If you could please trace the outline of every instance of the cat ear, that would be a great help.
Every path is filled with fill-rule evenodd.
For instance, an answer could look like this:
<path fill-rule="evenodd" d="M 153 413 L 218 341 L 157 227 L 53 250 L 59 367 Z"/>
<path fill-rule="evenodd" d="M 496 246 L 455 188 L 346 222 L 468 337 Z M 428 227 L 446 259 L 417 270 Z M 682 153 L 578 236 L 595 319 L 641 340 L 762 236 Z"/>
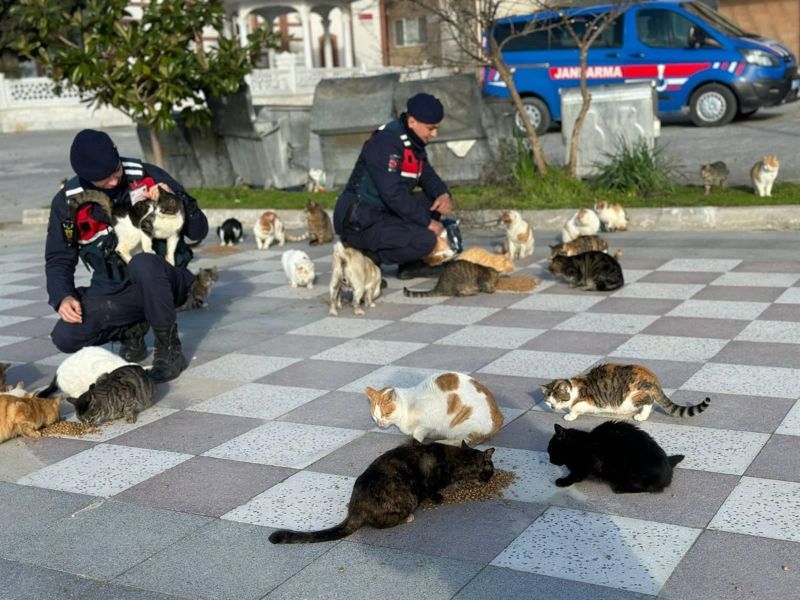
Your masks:
<path fill-rule="evenodd" d="M 367 395 L 370 400 L 376 400 L 379 396 L 379 392 L 373 388 L 368 386 L 365 390 L 365 394 Z"/>
<path fill-rule="evenodd" d="M 73 397 L 65 397 L 66 401 L 73 405 L 75 405 L 78 399 Z"/>
<path fill-rule="evenodd" d="M 554 424 L 554 429 L 557 437 L 560 438 L 564 438 L 566 434 L 566 429 L 561 426 L 558 424 Z"/>
<path fill-rule="evenodd" d="M 469 445 L 467 444 L 465 440 L 462 440 L 461 447 L 463 449 L 470 449 Z"/>
<path fill-rule="evenodd" d="M 490 448 L 483 452 L 484 458 L 486 461 L 491 460 L 492 457 L 495 451 L 495 448 Z"/>

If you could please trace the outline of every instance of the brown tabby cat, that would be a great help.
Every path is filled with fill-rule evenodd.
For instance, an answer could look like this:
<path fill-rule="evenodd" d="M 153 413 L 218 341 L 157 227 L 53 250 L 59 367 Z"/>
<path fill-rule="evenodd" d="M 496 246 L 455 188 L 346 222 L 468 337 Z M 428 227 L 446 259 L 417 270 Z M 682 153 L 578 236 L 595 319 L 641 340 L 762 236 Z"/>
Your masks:
<path fill-rule="evenodd" d="M 304 234 L 300 236 L 285 235 L 288 241 L 301 241 L 308 239 L 310 245 L 317 245 L 329 243 L 333 240 L 334 234 L 332 221 L 326 211 L 316 201 L 308 200 L 305 211 L 308 225 L 308 231 Z"/>
<path fill-rule="evenodd" d="M 499 274 L 497 270 L 467 261 L 458 260 L 446 264 L 434 288 L 428 291 L 414 291 L 403 288 L 404 296 L 411 297 L 456 296 L 472 296 L 479 292 L 494 293 Z"/>
<path fill-rule="evenodd" d="M 602 252 L 590 251 L 573 257 L 563 256 L 555 256 L 550 260 L 549 271 L 555 275 L 559 275 L 569 280 L 570 286 L 580 288 L 587 291 L 611 291 L 621 288 L 624 284 L 624 279 L 622 269 L 618 261 L 613 257 Z"/>
<path fill-rule="evenodd" d="M 541 387 L 547 404 L 553 409 L 569 408 L 569 412 L 563 418 L 569 421 L 575 420 L 580 414 L 607 412 L 622 416 L 634 413 L 633 419 L 644 422 L 649 416 L 655 403 L 660 404 L 669 415 L 676 416 L 694 416 L 703 412 L 710 405 L 710 398 L 706 398 L 702 403 L 688 407 L 675 404 L 665 395 L 658 379 L 652 371 L 640 365 L 624 365 L 608 363 L 594 367 L 588 373 L 568 379 L 556 379 Z"/>
<path fill-rule="evenodd" d="M 589 235 L 579 237 L 570 242 L 563 243 L 550 246 L 551 252 L 550 258 L 557 256 L 576 256 L 585 252 L 594 251 L 607 252 L 608 248 L 608 244 L 602 237 L 595 235 Z"/>
<path fill-rule="evenodd" d="M 59 419 L 59 412 L 60 398 L 19 397 L 2 393 L 0 397 L 0 443 L 20 435 L 30 438 L 37 438 L 42 435 L 37 429 L 51 424 Z"/>
<path fill-rule="evenodd" d="M 712 186 L 717 185 L 724 189 L 727 187 L 727 179 L 729 175 L 729 171 L 725 162 L 721 161 L 715 161 L 717 162 L 702 165 L 700 171 L 704 186 L 704 195 L 710 195 Z"/>
<path fill-rule="evenodd" d="M 178 310 L 188 310 L 202 308 L 207 308 L 208 305 L 206 301 L 214 284 L 219 280 L 219 274 L 216 266 L 211 268 L 201 268 L 198 272 L 191 286 L 187 299 L 184 303 Z"/>
<path fill-rule="evenodd" d="M 511 273 L 516 269 L 510 252 L 498 255 L 480 247 L 472 247 L 466 249 L 456 257 L 456 261 L 460 260 L 469 262 L 494 269 L 500 273 Z"/>

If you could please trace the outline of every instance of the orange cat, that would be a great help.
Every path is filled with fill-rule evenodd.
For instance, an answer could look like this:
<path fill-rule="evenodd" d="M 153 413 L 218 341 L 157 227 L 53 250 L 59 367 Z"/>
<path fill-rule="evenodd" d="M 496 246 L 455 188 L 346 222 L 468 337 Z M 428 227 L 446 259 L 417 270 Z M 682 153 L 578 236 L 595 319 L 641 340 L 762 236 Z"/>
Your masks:
<path fill-rule="evenodd" d="M 427 265 L 434 266 L 442 264 L 452 259 L 456 253 L 450 246 L 447 236 L 447 232 L 445 229 L 436 239 L 436 243 L 432 251 L 422 259 Z"/>
<path fill-rule="evenodd" d="M 463 260 L 491 268 L 501 273 L 513 273 L 515 266 L 510 251 L 500 255 L 495 254 L 481 247 L 472 247 L 466 249 L 457 256 L 456 260 Z"/>
<path fill-rule="evenodd" d="M 60 398 L 19 397 L 3 393 L 0 397 L 0 443 L 20 435 L 30 438 L 38 438 L 41 434 L 37 429 L 51 424 L 59 419 L 59 412 Z"/>

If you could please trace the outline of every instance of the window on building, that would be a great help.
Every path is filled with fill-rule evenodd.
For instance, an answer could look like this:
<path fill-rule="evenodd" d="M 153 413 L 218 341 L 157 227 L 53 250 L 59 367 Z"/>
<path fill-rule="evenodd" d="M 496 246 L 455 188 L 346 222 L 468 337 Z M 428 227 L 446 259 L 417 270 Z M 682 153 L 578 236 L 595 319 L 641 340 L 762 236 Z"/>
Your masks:
<path fill-rule="evenodd" d="M 427 44 L 427 39 L 426 18 L 422 16 L 420 17 L 414 17 L 399 19 L 395 21 L 395 31 L 396 47 L 418 46 Z"/>

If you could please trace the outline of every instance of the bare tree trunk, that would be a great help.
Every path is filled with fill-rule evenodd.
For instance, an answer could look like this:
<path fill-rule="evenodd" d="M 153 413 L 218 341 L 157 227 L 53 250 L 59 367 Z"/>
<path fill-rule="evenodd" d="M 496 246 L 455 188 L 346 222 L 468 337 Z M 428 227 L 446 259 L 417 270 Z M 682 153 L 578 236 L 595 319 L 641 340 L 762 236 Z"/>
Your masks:
<path fill-rule="evenodd" d="M 580 54 L 580 78 L 579 85 L 582 98 L 582 105 L 574 124 L 571 136 L 568 165 L 567 164 L 568 171 L 571 177 L 576 178 L 579 140 L 581 131 L 585 118 L 588 113 L 591 103 L 592 97 L 588 89 L 587 80 L 587 63 L 588 47 L 582 46 Z"/>
<path fill-rule="evenodd" d="M 154 161 L 155 165 L 165 169 L 163 157 L 163 151 L 158 134 L 154 126 L 150 126 L 149 129 Z"/>
<path fill-rule="evenodd" d="M 530 121 L 524 105 L 514 83 L 512 74 L 498 53 L 494 56 L 492 61 L 501 78 L 505 83 L 524 126 L 532 147 L 535 162 L 537 169 L 541 175 L 546 175 L 548 171 L 548 166 L 535 129 Z"/>

